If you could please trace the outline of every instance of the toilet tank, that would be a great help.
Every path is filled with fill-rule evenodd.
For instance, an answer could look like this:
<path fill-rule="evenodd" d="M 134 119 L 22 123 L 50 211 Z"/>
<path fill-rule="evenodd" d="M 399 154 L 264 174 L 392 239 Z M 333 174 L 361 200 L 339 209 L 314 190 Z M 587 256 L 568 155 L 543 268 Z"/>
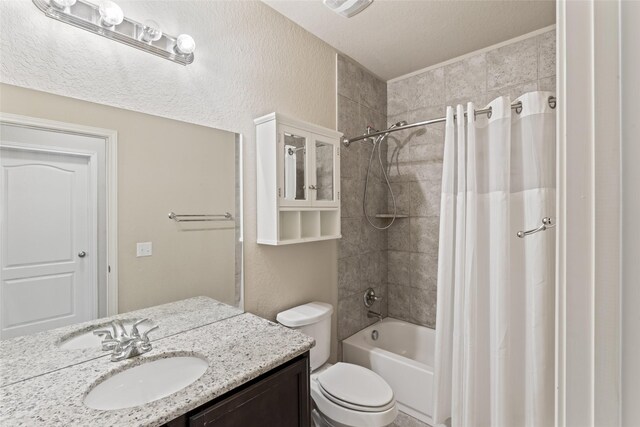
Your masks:
<path fill-rule="evenodd" d="M 309 336 L 315 339 L 315 345 L 310 351 L 310 367 L 312 371 L 323 365 L 329 359 L 331 340 L 331 315 L 333 311 L 333 307 L 329 304 L 320 302 L 312 302 L 278 313 L 276 318 L 279 323 L 292 329 L 296 329 Z"/>

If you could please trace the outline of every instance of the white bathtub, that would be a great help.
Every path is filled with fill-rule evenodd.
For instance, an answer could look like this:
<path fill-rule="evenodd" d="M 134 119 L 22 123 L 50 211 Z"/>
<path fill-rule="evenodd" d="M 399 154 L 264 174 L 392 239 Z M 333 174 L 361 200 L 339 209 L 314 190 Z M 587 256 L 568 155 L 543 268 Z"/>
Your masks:
<path fill-rule="evenodd" d="M 343 341 L 343 361 L 367 367 L 382 376 L 392 388 L 398 405 L 398 409 L 428 424 L 432 423 L 432 403 L 433 372 L 435 341 L 435 331 L 429 328 L 390 318 L 386 318 L 381 321 L 351 336 Z M 372 334 L 373 330 L 378 331 L 378 340 L 372 340 Z"/>

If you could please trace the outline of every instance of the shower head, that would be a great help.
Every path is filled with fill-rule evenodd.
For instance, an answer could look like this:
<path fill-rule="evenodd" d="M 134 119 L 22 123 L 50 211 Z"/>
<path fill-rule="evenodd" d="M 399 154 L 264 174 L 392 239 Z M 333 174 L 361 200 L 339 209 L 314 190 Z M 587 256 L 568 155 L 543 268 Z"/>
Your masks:
<path fill-rule="evenodd" d="M 391 125 L 387 130 L 388 131 L 388 130 L 407 125 L 407 121 L 402 120 Z M 387 136 L 391 133 L 387 132 L 378 136 L 374 143 L 380 142 L 387 138 Z"/>
<path fill-rule="evenodd" d="M 367 126 L 367 134 L 370 134 L 372 130 L 378 135 L 374 137 L 366 138 L 365 141 L 373 142 L 374 146 L 383 141 L 391 134 L 390 130 L 399 127 L 405 126 L 409 123 L 403 120 L 393 124 L 388 128 L 384 131 L 375 131 L 371 126 Z"/>

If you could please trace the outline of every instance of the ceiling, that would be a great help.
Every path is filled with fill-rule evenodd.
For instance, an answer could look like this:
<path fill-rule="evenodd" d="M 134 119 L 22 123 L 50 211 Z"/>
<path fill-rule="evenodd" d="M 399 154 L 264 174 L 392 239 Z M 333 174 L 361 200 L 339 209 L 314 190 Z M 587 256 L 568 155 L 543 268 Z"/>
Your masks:
<path fill-rule="evenodd" d="M 466 0 L 377 0 L 361 13 L 351 18 L 345 18 L 336 14 L 323 5 L 321 0 L 262 0 L 268 5 L 332 46 L 357 61 L 385 81 L 501 42 L 550 25 L 555 24 L 555 2 L 551 0 Z"/>

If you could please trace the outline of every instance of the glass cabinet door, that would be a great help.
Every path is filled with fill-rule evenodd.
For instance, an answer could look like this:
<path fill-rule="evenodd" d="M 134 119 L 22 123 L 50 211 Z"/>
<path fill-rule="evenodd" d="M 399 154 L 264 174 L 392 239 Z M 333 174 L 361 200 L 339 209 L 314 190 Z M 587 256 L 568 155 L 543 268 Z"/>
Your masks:
<path fill-rule="evenodd" d="M 284 143 L 282 147 L 284 151 L 283 156 L 284 161 L 282 170 L 283 178 L 283 187 L 281 193 L 281 197 L 285 203 L 290 201 L 294 203 L 308 200 L 308 182 L 307 165 L 308 161 L 307 144 L 309 138 L 302 132 L 297 132 L 293 129 L 288 128 L 283 130 L 283 135 Z"/>
<path fill-rule="evenodd" d="M 315 192 L 315 200 L 321 202 L 331 202 L 335 201 L 336 194 L 335 187 L 335 144 L 317 139 L 315 141 L 315 183 L 312 188 Z"/>

